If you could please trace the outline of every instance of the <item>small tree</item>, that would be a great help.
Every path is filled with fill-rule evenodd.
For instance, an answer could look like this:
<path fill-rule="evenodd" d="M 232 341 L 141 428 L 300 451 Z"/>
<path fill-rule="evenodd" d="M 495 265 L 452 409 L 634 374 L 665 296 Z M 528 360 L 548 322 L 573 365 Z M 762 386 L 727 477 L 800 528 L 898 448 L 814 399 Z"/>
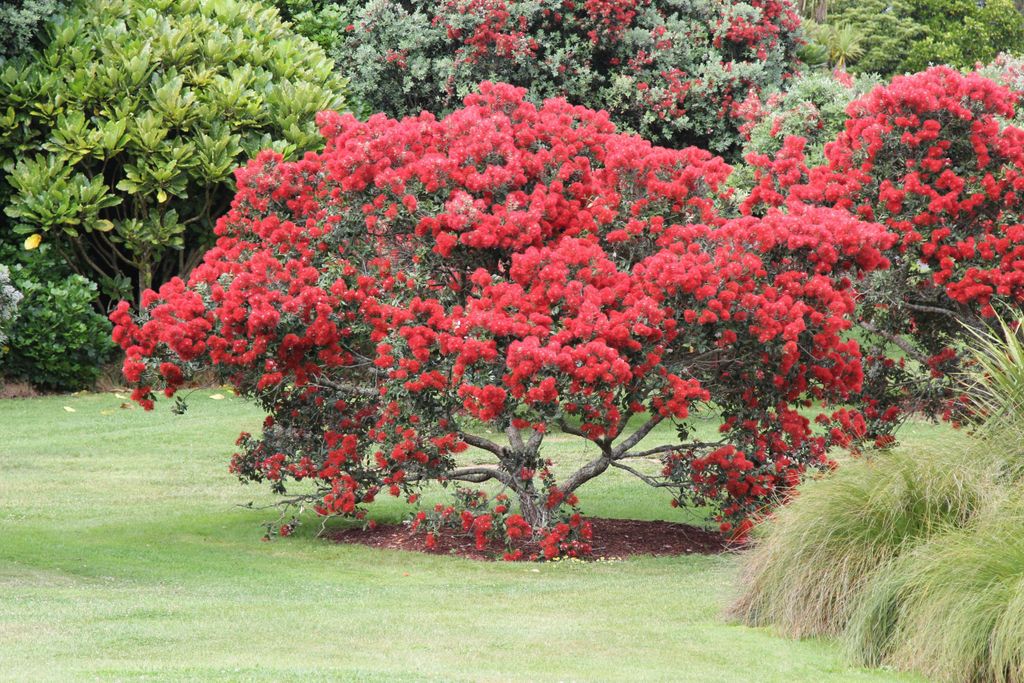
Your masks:
<path fill-rule="evenodd" d="M 537 108 L 512 86 L 485 84 L 462 108 L 440 121 L 428 114 L 397 121 L 378 115 L 363 124 L 349 115 L 324 113 L 320 120 L 327 147 L 292 164 L 267 151 L 238 173 L 239 189 L 231 210 L 217 225 L 220 238 L 187 284 L 177 279 L 146 295 L 138 315 L 123 302 L 112 317 L 136 400 L 150 408 L 156 387 L 172 395 L 194 369 L 211 367 L 270 412 L 261 437 L 243 435 L 231 467 L 243 480 L 268 481 L 281 493 L 289 480 L 310 480 L 314 490 L 291 499 L 313 501 L 322 514 L 356 514 L 382 490 L 410 496 L 423 481 L 499 481 L 515 496 L 530 526 L 550 525 L 583 484 L 613 467 L 675 491 L 676 500 L 710 503 L 723 515 L 725 527 L 779 498 L 807 468 L 827 467 L 826 447 L 858 431 L 858 418 L 841 410 L 816 433 L 802 408 L 847 398 L 861 387 L 858 345 L 842 338 L 855 302 L 849 276 L 885 265 L 878 247 L 892 242 L 882 228 L 828 208 L 726 221 L 715 210 L 729 166 L 701 149 L 669 150 L 615 131 L 605 115 L 554 99 Z M 593 458 L 555 484 L 544 466 L 542 442 L 552 430 L 576 437 Z M 693 438 L 692 415 L 697 408 L 720 416 L 720 436 L 710 441 Z M 459 464 L 455 455 L 471 445 L 492 459 L 489 464 Z M 645 438 L 661 423 L 673 423 L 676 438 L 648 445 Z M 660 458 L 661 472 L 650 474 L 634 462 Z M 481 424 L 505 436 L 500 440 L 483 436 Z"/>

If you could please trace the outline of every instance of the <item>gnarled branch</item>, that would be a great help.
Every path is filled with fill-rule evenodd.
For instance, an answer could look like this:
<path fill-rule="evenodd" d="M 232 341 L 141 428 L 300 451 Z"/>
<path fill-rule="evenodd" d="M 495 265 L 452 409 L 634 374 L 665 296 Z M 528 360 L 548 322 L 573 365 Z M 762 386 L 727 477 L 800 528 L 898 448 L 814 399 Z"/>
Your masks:
<path fill-rule="evenodd" d="M 612 450 L 611 454 L 613 458 L 617 458 L 622 454 L 627 452 L 641 441 L 664 419 L 661 415 L 655 414 L 629 437 Z"/>
<path fill-rule="evenodd" d="M 653 477 L 646 475 L 631 467 L 620 462 L 612 462 L 611 466 L 624 470 L 635 476 L 651 486 L 657 488 L 672 488 L 680 486 L 671 482 L 657 480 Z"/>

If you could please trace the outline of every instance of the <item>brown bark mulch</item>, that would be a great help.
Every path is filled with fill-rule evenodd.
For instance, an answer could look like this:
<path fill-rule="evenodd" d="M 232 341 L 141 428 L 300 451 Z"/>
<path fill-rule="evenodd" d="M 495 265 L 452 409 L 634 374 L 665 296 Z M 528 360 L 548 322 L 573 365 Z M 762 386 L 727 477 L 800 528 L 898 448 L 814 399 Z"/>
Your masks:
<path fill-rule="evenodd" d="M 740 544 L 719 533 L 690 525 L 663 521 L 648 521 L 598 518 L 588 517 L 593 529 L 593 554 L 586 559 L 621 559 L 632 556 L 645 555 L 651 556 L 714 555 L 739 548 Z M 340 543 L 355 543 L 382 549 L 413 551 L 439 555 L 452 555 L 479 560 L 491 560 L 499 558 L 501 553 L 494 550 L 481 551 L 476 549 L 472 537 L 448 533 L 437 538 L 437 548 L 426 549 L 423 531 L 413 531 L 405 524 L 382 524 L 372 528 L 354 528 L 336 529 L 325 534 L 328 539 Z"/>

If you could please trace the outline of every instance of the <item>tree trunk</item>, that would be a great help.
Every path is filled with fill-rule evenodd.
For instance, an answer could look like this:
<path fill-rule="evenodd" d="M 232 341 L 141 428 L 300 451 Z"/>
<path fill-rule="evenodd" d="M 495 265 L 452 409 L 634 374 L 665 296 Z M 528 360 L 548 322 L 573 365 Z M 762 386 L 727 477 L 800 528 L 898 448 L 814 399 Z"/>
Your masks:
<path fill-rule="evenodd" d="M 545 501 L 541 500 L 539 493 L 531 485 L 518 491 L 520 508 L 520 512 L 527 523 L 536 528 L 539 527 L 543 528 L 547 526 L 550 518 L 550 512 L 544 505 Z"/>
<path fill-rule="evenodd" d="M 138 262 L 138 267 L 139 289 L 138 288 L 139 306 L 141 302 L 142 293 L 148 289 L 152 289 L 153 281 L 152 263 L 148 252 L 141 253 Z"/>

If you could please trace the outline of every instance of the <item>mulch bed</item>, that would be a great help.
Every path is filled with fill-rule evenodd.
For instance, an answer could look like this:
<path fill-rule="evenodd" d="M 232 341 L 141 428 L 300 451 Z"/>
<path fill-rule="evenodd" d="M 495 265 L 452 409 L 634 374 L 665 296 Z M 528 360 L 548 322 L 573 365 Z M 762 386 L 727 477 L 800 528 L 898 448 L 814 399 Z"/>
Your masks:
<path fill-rule="evenodd" d="M 741 546 L 722 534 L 689 525 L 662 521 L 647 521 L 595 518 L 586 518 L 591 522 L 594 534 L 593 553 L 588 559 L 618 559 L 638 555 L 661 556 L 696 555 L 713 555 L 736 549 Z M 477 551 L 471 537 L 449 534 L 439 537 L 435 550 L 425 548 L 424 533 L 413 531 L 405 524 L 389 524 L 370 529 L 356 528 L 336 529 L 325 534 L 328 539 L 340 543 L 356 543 L 376 548 L 420 552 L 438 555 L 452 555 L 479 560 L 495 560 L 497 555 L 494 551 Z"/>

